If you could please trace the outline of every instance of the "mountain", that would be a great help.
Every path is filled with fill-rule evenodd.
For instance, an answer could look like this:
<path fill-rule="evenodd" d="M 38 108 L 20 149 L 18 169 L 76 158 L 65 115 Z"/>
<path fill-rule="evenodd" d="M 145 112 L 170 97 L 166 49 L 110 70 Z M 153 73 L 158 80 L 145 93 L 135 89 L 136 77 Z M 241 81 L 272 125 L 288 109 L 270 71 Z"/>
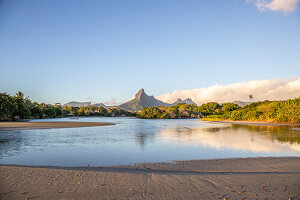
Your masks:
<path fill-rule="evenodd" d="M 156 99 L 154 96 L 149 96 L 145 93 L 144 89 L 140 89 L 136 95 L 135 94 L 135 98 L 122 104 L 118 106 L 107 106 L 102 103 L 97 103 L 93 104 L 90 102 L 82 102 L 72 101 L 65 104 L 62 106 L 70 106 L 77 107 L 90 106 L 92 105 L 98 107 L 103 106 L 101 107 L 108 108 L 114 108 L 118 107 L 125 110 L 130 111 L 138 111 L 142 110 L 145 107 L 167 106 L 171 106 L 176 105 L 180 103 L 192 104 L 197 105 L 196 103 L 191 100 L 193 99 L 188 98 L 184 100 L 183 100 L 179 98 L 174 103 L 170 104 L 164 102 Z"/>
<path fill-rule="evenodd" d="M 243 107 L 243 106 L 251 104 L 253 102 L 247 102 L 239 101 L 235 101 L 231 103 L 233 103 L 236 104 L 241 107 Z"/>
<path fill-rule="evenodd" d="M 62 105 L 64 106 L 68 106 L 77 107 L 90 106 L 92 105 L 98 107 L 108 107 L 106 106 L 102 103 L 97 103 L 93 104 L 90 102 L 82 102 L 72 101 L 70 102 L 69 102 L 65 104 Z"/>
<path fill-rule="evenodd" d="M 134 111 L 139 111 L 143 109 L 145 107 L 150 107 L 163 106 L 167 106 L 169 105 L 165 103 L 159 100 L 158 100 L 152 96 L 148 96 L 144 91 L 144 89 L 140 89 L 138 93 L 135 96 L 135 98 L 120 105 L 119 107 L 125 110 Z"/>
<path fill-rule="evenodd" d="M 180 103 L 193 104 L 197 106 L 198 105 L 194 102 L 193 102 L 191 98 L 186 98 L 188 99 L 183 100 L 179 98 L 174 102 L 175 103 L 170 104 L 170 106 L 179 104 Z"/>
<path fill-rule="evenodd" d="M 91 105 L 94 105 L 92 106 L 100 107 L 104 107 L 105 108 L 109 106 L 107 106 L 102 103 L 96 103 Z"/>
<path fill-rule="evenodd" d="M 73 101 L 69 102 L 63 105 L 64 106 L 70 106 L 77 107 L 90 106 L 91 104 L 91 102 L 82 102 Z"/>

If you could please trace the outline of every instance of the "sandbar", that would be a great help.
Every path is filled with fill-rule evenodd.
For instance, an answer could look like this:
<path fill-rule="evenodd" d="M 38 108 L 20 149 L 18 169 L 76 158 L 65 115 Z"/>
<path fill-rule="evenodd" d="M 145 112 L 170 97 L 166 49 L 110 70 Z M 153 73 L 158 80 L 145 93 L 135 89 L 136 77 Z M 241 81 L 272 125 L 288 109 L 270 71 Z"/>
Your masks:
<path fill-rule="evenodd" d="M 85 127 L 102 126 L 115 125 L 114 123 L 100 122 L 0 122 L 0 130 L 21 130 L 40 129 L 60 128 L 70 128 L 81 127 Z"/>
<path fill-rule="evenodd" d="M 261 157 L 259 158 L 246 158 L 180 161 L 169 163 L 149 163 L 126 166 L 110 167 L 62 167 L 48 166 L 44 167 L 22 166 L 10 166 L 0 165 L 0 199 L 4 200 L 9 199 L 173 199 L 267 199 L 299 199 L 300 183 L 300 157 Z"/>

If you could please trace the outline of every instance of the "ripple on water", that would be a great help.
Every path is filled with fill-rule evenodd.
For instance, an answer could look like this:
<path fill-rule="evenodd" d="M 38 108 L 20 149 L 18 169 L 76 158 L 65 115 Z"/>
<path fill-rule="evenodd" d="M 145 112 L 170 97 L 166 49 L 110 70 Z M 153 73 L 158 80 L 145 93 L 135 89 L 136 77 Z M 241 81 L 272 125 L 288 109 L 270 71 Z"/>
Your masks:
<path fill-rule="evenodd" d="M 120 165 L 132 163 L 159 162 L 169 162 L 173 160 L 208 159 L 221 158 L 247 157 L 268 156 L 300 156 L 300 140 L 299 127 L 292 128 L 285 126 L 278 127 L 274 126 L 236 125 L 216 123 L 209 123 L 193 119 L 161 120 L 152 120 L 129 118 L 108 118 L 97 117 L 93 118 L 81 118 L 76 121 L 109 122 L 116 123 L 115 126 L 62 129 L 51 129 L 12 131 L 0 131 L 0 164 L 39 165 L 70 166 L 97 166 Z M 72 121 L 63 117 L 62 119 L 52 119 L 32 120 L 35 121 Z"/>

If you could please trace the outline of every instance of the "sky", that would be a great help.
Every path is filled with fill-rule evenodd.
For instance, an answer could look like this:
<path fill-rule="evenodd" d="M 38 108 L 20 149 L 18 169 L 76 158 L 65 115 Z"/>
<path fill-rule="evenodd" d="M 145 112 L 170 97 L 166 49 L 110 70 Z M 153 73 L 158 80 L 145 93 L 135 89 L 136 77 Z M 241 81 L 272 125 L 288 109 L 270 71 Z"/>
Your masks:
<path fill-rule="evenodd" d="M 298 80 L 300 76 L 300 0 L 211 0 L 207 1 L 191 0 L 187 1 L 181 0 L 91 0 L 87 1 L 81 0 L 0 0 L 0 92 L 14 93 L 20 91 L 34 101 L 49 103 L 63 103 L 74 100 L 80 101 L 106 102 L 111 104 L 123 102 L 133 97 L 140 88 L 144 88 L 147 94 L 161 97 L 176 91 L 187 91 L 218 86 L 223 86 L 254 81 L 269 81 L 275 84 Z M 297 92 L 300 87 L 300 83 L 296 81 L 296 89 L 290 94 Z"/>

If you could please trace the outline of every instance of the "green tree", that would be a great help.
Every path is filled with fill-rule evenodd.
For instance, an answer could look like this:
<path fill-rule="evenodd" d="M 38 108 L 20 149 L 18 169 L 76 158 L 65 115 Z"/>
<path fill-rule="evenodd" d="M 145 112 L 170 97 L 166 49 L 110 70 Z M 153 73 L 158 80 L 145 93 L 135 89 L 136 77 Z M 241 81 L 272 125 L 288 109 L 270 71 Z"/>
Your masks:
<path fill-rule="evenodd" d="M 251 93 L 249 96 L 249 100 L 251 101 L 255 98 L 254 97 Z"/>
<path fill-rule="evenodd" d="M 21 119 L 30 118 L 31 114 L 27 104 L 26 103 L 27 99 L 24 98 L 24 94 L 20 91 L 16 93 L 16 94 L 13 98 L 14 102 L 15 101 L 17 108 L 15 109 L 13 114 L 17 119 Z"/>
<path fill-rule="evenodd" d="M 226 112 L 235 110 L 240 108 L 237 104 L 231 103 L 226 103 L 222 104 L 222 110 L 221 108 L 222 112 Z"/>
<path fill-rule="evenodd" d="M 219 112 L 220 111 L 216 109 L 221 109 L 221 107 L 218 103 L 214 102 L 211 102 L 203 104 L 200 106 L 199 105 L 198 112 L 200 112 L 204 115 L 209 115 L 214 114 Z"/>
<path fill-rule="evenodd" d="M 12 120 L 14 116 L 12 115 L 14 114 L 16 109 L 17 109 L 17 106 L 15 102 L 11 96 L 5 93 L 0 93 L 0 121 L 8 120 Z"/>

